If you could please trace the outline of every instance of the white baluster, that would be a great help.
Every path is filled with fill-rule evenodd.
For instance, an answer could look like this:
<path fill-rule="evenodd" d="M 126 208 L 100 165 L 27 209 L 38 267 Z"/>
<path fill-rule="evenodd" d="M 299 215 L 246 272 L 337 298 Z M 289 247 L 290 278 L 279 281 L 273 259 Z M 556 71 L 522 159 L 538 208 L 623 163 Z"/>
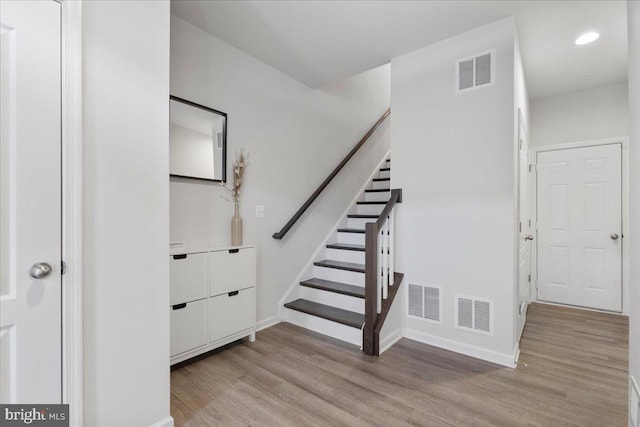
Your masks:
<path fill-rule="evenodd" d="M 382 296 L 385 300 L 388 296 L 388 287 L 389 279 L 388 274 L 389 262 L 388 251 L 389 223 L 389 218 L 387 217 L 385 222 L 383 226 L 383 233 L 382 256 L 383 261 L 382 266 Z"/>
<path fill-rule="evenodd" d="M 382 247 L 383 241 L 381 233 L 384 231 L 379 231 L 377 241 L 377 245 L 378 261 L 377 265 L 378 270 L 376 273 L 376 283 L 377 283 L 376 287 L 377 309 L 378 315 L 382 309 L 382 296 L 380 290 L 382 283 L 382 278 L 380 273 L 380 269 L 382 265 Z"/>
<path fill-rule="evenodd" d="M 395 259 L 394 250 L 395 236 L 394 232 L 395 216 L 395 206 L 391 211 L 389 219 L 389 277 L 390 275 L 389 282 L 392 287 L 395 280 Z"/>

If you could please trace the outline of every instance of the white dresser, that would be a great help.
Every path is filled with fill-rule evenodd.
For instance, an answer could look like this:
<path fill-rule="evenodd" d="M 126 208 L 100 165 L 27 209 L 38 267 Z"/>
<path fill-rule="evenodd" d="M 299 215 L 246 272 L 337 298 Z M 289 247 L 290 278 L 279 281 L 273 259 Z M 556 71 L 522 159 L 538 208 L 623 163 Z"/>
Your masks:
<path fill-rule="evenodd" d="M 256 277 L 256 246 L 239 246 L 170 255 L 170 285 L 171 365 L 245 337 L 249 336 L 252 343 L 255 339 L 256 311 L 255 293 Z"/>

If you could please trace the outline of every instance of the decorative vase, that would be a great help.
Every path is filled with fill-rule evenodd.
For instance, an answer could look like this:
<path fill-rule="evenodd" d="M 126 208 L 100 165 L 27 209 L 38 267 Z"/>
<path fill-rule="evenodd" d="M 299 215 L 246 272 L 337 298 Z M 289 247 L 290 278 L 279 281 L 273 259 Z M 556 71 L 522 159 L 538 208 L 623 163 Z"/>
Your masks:
<path fill-rule="evenodd" d="M 237 199 L 235 202 L 235 211 L 233 216 L 231 220 L 231 246 L 241 246 L 243 243 L 243 229 L 242 231 L 243 226 L 242 219 L 239 213 L 239 202 Z"/>

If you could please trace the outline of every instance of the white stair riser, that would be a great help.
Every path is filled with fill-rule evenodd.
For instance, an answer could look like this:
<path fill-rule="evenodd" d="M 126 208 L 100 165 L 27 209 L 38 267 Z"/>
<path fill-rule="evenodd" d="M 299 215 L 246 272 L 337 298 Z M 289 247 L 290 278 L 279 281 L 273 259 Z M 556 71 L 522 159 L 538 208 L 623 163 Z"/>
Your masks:
<path fill-rule="evenodd" d="M 354 285 L 360 286 L 364 286 L 364 273 L 355 272 L 330 268 L 315 266 L 314 269 L 314 277 L 322 279 Z"/>
<path fill-rule="evenodd" d="M 385 201 L 385 202 L 389 200 L 391 195 L 390 191 L 386 191 L 384 192 L 365 192 L 365 200 L 368 201 Z"/>
<path fill-rule="evenodd" d="M 368 205 L 366 204 L 359 204 L 361 205 L 357 205 L 357 213 L 360 214 L 372 214 L 379 215 L 382 211 L 383 210 L 385 205 L 381 204 Z"/>
<path fill-rule="evenodd" d="M 357 251 L 337 249 L 327 249 L 327 259 L 346 262 L 356 263 L 360 264 L 364 264 L 365 260 L 365 251 Z"/>
<path fill-rule="evenodd" d="M 285 309 L 285 321 L 304 328 L 341 340 L 360 347 L 362 343 L 362 333 L 360 329 L 344 325 L 308 314 L 289 309 Z"/>
<path fill-rule="evenodd" d="M 379 171 L 378 178 L 389 178 L 390 176 L 390 171 Z"/>
<path fill-rule="evenodd" d="M 363 229 L 365 229 L 365 224 L 371 222 L 376 222 L 378 218 L 348 218 L 347 225 L 348 223 L 348 228 Z"/>
<path fill-rule="evenodd" d="M 340 243 L 344 243 L 364 245 L 365 243 L 365 234 L 361 233 L 338 233 L 338 242 Z"/>
<path fill-rule="evenodd" d="M 390 181 L 374 181 L 373 180 L 371 189 L 389 189 L 390 187 Z"/>
<path fill-rule="evenodd" d="M 364 314 L 364 299 L 359 298 L 335 293 L 312 288 L 301 286 L 301 297 L 304 299 L 326 305 L 339 308 L 346 310 Z"/>

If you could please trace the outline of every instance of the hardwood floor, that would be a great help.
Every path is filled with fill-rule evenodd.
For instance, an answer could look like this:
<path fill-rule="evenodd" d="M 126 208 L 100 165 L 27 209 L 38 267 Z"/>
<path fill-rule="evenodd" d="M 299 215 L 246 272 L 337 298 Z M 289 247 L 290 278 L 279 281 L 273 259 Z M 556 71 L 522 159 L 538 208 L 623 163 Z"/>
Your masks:
<path fill-rule="evenodd" d="M 255 344 L 244 340 L 175 367 L 171 374 L 171 411 L 177 426 L 400 426 L 409 425 L 432 426 L 569 426 L 627 426 L 627 385 L 628 323 L 626 317 L 533 303 L 530 308 L 521 346 L 520 364 L 517 369 L 505 368 L 405 339 L 401 340 L 379 358 L 367 356 L 348 344 L 284 323 L 259 332 Z"/>

